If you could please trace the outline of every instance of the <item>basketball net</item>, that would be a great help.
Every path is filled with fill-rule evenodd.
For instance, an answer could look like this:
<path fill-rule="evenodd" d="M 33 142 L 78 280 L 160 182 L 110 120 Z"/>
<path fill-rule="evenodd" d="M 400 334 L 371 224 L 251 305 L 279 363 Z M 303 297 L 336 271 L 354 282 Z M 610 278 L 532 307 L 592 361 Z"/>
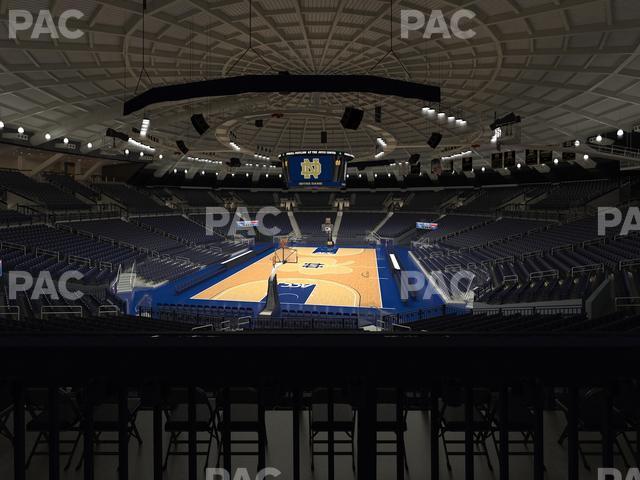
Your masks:
<path fill-rule="evenodd" d="M 288 247 L 288 238 L 281 238 L 279 241 L 279 245 L 274 254 L 272 258 L 273 263 L 274 267 L 278 264 L 297 263 L 298 259 L 297 250 Z"/>

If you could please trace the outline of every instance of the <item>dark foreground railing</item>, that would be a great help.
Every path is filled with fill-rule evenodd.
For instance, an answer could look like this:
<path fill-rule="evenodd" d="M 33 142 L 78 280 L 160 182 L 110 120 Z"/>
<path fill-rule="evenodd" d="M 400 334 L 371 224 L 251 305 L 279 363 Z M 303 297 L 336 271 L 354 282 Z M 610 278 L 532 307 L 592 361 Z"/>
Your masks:
<path fill-rule="evenodd" d="M 108 431 L 117 435 L 113 453 L 118 459 L 117 478 L 130 479 L 129 441 L 136 438 L 135 415 L 143 409 L 151 413 L 153 453 L 148 466 L 156 480 L 163 478 L 163 456 L 168 446 L 163 432 L 172 429 L 182 432 L 188 464 L 182 478 L 193 480 L 205 477 L 198 459 L 203 431 L 214 445 L 208 464 L 214 466 L 219 453 L 221 466 L 230 466 L 237 451 L 232 435 L 241 428 L 257 433 L 253 446 L 258 468 L 266 466 L 266 438 L 271 435 L 291 437 L 291 479 L 301 479 L 301 440 L 301 413 L 322 404 L 327 415 L 309 422 L 309 427 L 325 434 L 324 453 L 329 479 L 342 478 L 336 467 L 341 431 L 350 430 L 353 436 L 356 479 L 376 479 L 379 430 L 395 433 L 396 479 L 408 477 L 404 463 L 404 420 L 406 411 L 420 411 L 429 416 L 428 449 L 423 456 L 429 479 L 440 479 L 442 442 L 450 432 L 460 433 L 464 469 L 448 475 L 473 480 L 476 475 L 474 464 L 479 442 L 495 439 L 499 462 L 498 479 L 507 480 L 512 473 L 508 460 L 516 454 L 508 434 L 525 430 L 530 437 L 533 479 L 542 480 L 545 475 L 545 446 L 557 441 L 544 431 L 543 412 L 560 409 L 566 418 L 565 438 L 567 468 L 566 479 L 577 480 L 580 472 L 580 434 L 585 428 L 587 414 L 599 437 L 597 466 L 613 467 L 621 434 L 630 435 L 636 465 L 640 457 L 637 433 L 640 429 L 638 374 L 640 337 L 584 335 L 488 335 L 344 333 L 321 334 L 191 333 L 178 334 L 13 335 L 0 337 L 1 379 L 6 400 L 2 408 L 11 414 L 3 418 L 13 445 L 14 479 L 25 480 L 28 455 L 26 426 L 41 433 L 40 448 L 48 455 L 49 479 L 59 479 L 71 445 L 60 439 L 71 430 L 81 452 L 83 479 L 94 479 L 96 455 L 105 453 L 96 443 L 96 433 Z M 267 431 L 264 414 L 276 410 L 291 412 L 291 427 Z M 256 413 L 248 420 L 234 418 L 235 404 L 253 405 Z M 385 423 L 378 418 L 381 405 L 393 405 L 391 420 Z M 351 422 L 337 415 L 347 405 L 358 419 Z M 456 424 L 448 416 L 451 408 L 462 408 L 463 414 Z M 112 405 L 105 420 L 104 405 Z"/>

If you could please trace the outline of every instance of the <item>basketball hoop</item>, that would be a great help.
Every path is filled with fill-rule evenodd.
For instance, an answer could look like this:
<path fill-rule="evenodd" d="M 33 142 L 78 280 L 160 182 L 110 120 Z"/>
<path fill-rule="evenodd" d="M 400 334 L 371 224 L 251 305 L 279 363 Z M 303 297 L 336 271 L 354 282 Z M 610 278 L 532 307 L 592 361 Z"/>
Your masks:
<path fill-rule="evenodd" d="M 289 241 L 289 237 L 280 237 L 278 240 L 278 246 L 275 251 L 272 260 L 274 266 L 279 263 L 281 264 L 292 263 L 298 263 L 298 253 L 296 249 L 290 248 L 288 247 Z"/>

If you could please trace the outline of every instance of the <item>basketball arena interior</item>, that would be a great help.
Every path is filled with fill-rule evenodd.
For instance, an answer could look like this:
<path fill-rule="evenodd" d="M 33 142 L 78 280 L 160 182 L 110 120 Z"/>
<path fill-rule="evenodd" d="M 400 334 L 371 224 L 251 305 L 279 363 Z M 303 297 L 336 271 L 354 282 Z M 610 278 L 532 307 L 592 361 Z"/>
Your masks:
<path fill-rule="evenodd" d="M 20 480 L 304 479 L 631 480 L 640 475 L 640 1 L 625 0 L 0 0 L 0 478 Z"/>

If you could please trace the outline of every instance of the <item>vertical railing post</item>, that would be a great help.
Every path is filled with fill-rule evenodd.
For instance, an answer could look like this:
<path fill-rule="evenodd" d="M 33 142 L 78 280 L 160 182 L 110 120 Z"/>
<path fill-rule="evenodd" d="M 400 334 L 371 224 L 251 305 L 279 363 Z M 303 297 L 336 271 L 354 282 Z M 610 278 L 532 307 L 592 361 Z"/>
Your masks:
<path fill-rule="evenodd" d="M 509 397 L 509 388 L 507 384 L 504 384 L 500 390 L 499 403 L 499 450 L 500 480 L 509 480 L 509 407 L 508 403 Z"/>
<path fill-rule="evenodd" d="M 293 480 L 300 480 L 300 426 L 301 404 L 301 395 L 300 388 L 296 386 L 293 391 Z"/>
<path fill-rule="evenodd" d="M 572 385 L 568 390 L 568 407 L 567 418 L 568 422 L 567 426 L 568 448 L 568 480 L 578 480 L 579 476 L 579 467 L 578 422 L 579 415 L 578 388 Z"/>
<path fill-rule="evenodd" d="M 153 412 L 153 460 L 154 480 L 163 480 L 163 442 L 162 419 L 162 406 L 163 402 L 160 384 L 156 381 L 153 386 L 152 398 Z"/>
<path fill-rule="evenodd" d="M 464 440 L 465 450 L 465 480 L 474 480 L 474 420 L 474 393 L 472 388 L 470 385 L 466 385 L 464 390 L 465 396 L 464 408 L 465 412 L 465 436 Z"/>
<path fill-rule="evenodd" d="M 189 385 L 187 394 L 188 406 L 187 416 L 188 426 L 188 476 L 189 480 L 197 480 L 197 441 L 196 418 L 196 393 L 194 385 Z"/>
<path fill-rule="evenodd" d="M 58 387 L 54 386 L 50 386 L 48 392 L 49 426 L 48 438 L 49 458 L 49 480 L 60 480 L 60 433 L 59 429 L 60 425 L 59 418 L 59 396 Z"/>
<path fill-rule="evenodd" d="M 359 402 L 358 435 L 357 478 L 359 480 L 368 480 L 375 479 L 377 475 L 376 454 L 376 391 L 375 386 L 369 376 L 362 379 Z"/>
<path fill-rule="evenodd" d="M 431 386 L 430 399 L 430 450 L 431 480 L 439 480 L 440 473 L 439 450 L 440 411 L 439 408 L 439 389 L 435 384 Z"/>
<path fill-rule="evenodd" d="M 543 401 L 544 389 L 542 384 L 536 381 L 534 384 L 534 480 L 544 480 L 544 433 L 543 410 L 544 406 Z"/>
<path fill-rule="evenodd" d="M 14 447 L 13 451 L 14 471 L 14 480 L 25 480 L 26 475 L 25 468 L 26 449 L 25 442 L 25 397 L 23 385 L 18 381 L 13 382 L 13 423 Z"/>
<path fill-rule="evenodd" d="M 128 426 L 129 420 L 128 395 L 128 391 L 127 387 L 121 386 L 118 392 L 118 449 L 119 465 L 118 470 L 119 480 L 128 480 L 129 462 L 128 448 L 129 432 Z"/>
<path fill-rule="evenodd" d="M 612 390 L 610 385 L 606 385 L 604 388 L 602 428 L 602 464 L 603 468 L 612 468 L 614 465 L 614 457 L 613 450 L 614 438 L 612 417 L 613 415 L 613 399 Z"/>
<path fill-rule="evenodd" d="M 328 448 L 327 452 L 328 458 L 328 480 L 334 480 L 335 476 L 335 446 L 334 423 L 334 392 L 333 387 L 328 387 L 327 392 L 328 425 Z"/>
<path fill-rule="evenodd" d="M 82 430 L 83 436 L 83 454 L 84 480 L 93 480 L 94 476 L 94 421 L 93 417 L 94 409 L 94 387 L 92 383 L 88 383 L 85 388 L 84 402 L 83 406 L 83 426 Z"/>

